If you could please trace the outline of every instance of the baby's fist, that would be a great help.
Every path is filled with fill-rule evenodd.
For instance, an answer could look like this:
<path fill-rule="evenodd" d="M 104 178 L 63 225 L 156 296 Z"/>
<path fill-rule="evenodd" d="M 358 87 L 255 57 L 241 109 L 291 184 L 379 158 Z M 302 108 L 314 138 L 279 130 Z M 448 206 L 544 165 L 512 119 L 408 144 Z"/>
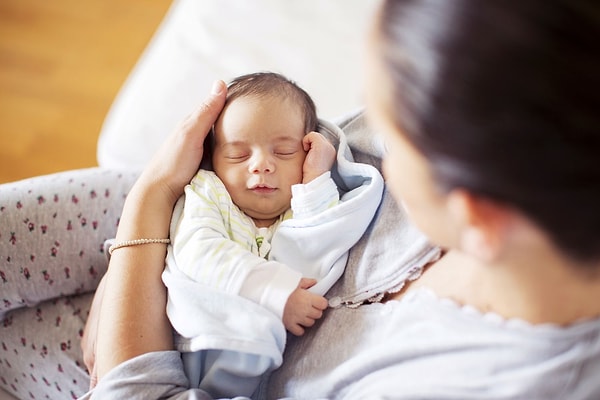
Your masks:
<path fill-rule="evenodd" d="M 313 279 L 302 278 L 297 288 L 289 297 L 284 309 L 283 318 L 284 325 L 288 331 L 297 336 L 303 335 L 306 328 L 313 326 L 316 320 L 321 318 L 323 314 L 323 310 L 327 308 L 328 304 L 326 299 L 319 295 L 310 292 L 307 290 L 317 282 Z"/>
<path fill-rule="evenodd" d="M 303 183 L 306 184 L 310 182 L 324 173 L 330 170 L 335 160 L 336 155 L 336 151 L 334 147 L 324 136 L 317 132 L 309 132 L 303 139 L 303 145 L 304 149 L 307 153 L 303 167 Z"/>

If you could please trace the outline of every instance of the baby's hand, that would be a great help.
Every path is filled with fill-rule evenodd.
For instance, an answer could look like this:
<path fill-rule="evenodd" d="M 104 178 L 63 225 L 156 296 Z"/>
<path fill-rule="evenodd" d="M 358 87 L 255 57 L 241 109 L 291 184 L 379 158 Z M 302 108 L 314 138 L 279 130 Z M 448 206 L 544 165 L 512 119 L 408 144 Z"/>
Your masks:
<path fill-rule="evenodd" d="M 304 184 L 308 183 L 332 168 L 336 155 L 336 151 L 334 147 L 324 136 L 317 132 L 309 132 L 303 139 L 303 145 L 304 149 L 307 153 L 303 167 L 303 182 Z"/>
<path fill-rule="evenodd" d="M 289 297 L 285 306 L 283 314 L 283 322 L 286 329 L 296 336 L 300 336 L 304 334 L 305 328 L 313 326 L 316 320 L 321 318 L 323 314 L 323 310 L 327 308 L 328 304 L 327 300 L 321 296 L 310 292 L 306 290 L 315 284 L 317 280 L 306 278 L 302 278 L 297 288 Z"/>

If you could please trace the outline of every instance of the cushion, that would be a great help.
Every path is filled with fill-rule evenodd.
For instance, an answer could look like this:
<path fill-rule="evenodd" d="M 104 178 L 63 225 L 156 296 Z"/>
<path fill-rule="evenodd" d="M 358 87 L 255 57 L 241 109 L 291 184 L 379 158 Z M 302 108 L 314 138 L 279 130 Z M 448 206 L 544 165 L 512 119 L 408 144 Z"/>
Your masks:
<path fill-rule="evenodd" d="M 320 117 L 327 119 L 346 113 L 362 104 L 361 81 L 363 62 L 362 57 L 368 23 L 378 0 L 255 0 L 250 2 L 242 0 L 175 0 L 164 20 L 112 105 L 101 131 L 98 146 L 98 163 L 103 167 L 140 171 L 167 134 L 204 99 L 216 79 L 229 80 L 237 75 L 264 70 L 278 72 L 295 81 L 314 98 Z"/>

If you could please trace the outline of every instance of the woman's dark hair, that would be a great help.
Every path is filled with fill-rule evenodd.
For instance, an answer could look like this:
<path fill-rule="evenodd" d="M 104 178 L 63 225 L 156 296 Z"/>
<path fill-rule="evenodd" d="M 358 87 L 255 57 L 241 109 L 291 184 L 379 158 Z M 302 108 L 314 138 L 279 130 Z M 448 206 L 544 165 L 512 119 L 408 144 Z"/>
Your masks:
<path fill-rule="evenodd" d="M 304 127 L 306 133 L 317 130 L 318 126 L 318 119 L 316 111 L 316 107 L 311 97 L 301 88 L 294 82 L 280 74 L 269 72 L 260 72 L 239 76 L 232 80 L 228 85 L 228 91 L 225 106 L 237 98 L 246 96 L 261 97 L 271 97 L 275 95 L 290 99 L 297 103 L 302 110 L 305 123 Z"/>
<path fill-rule="evenodd" d="M 391 111 L 396 125 L 429 160 L 436 179 L 442 189 L 462 188 L 519 209 L 547 233 L 552 241 L 570 258 L 593 265 L 600 259 L 600 44 L 600 6 L 593 0 L 386 0 L 380 10 L 377 33 L 385 74 L 393 89 Z"/>

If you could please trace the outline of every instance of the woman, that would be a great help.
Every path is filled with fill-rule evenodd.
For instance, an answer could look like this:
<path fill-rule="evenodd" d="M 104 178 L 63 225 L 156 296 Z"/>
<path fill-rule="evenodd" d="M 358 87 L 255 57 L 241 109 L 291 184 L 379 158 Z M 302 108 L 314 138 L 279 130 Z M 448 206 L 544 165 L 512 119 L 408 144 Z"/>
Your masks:
<path fill-rule="evenodd" d="M 365 398 L 556 398 L 587 399 L 600 397 L 600 229 L 600 165 L 596 158 L 600 150 L 598 81 L 600 13 L 592 1 L 420 0 L 384 1 L 370 38 L 367 100 L 371 119 L 385 140 L 384 172 L 394 197 L 403 204 L 416 225 L 447 252 L 438 261 L 436 248 L 421 246 L 421 256 L 411 258 L 416 268 L 371 297 L 373 304 L 362 304 L 367 299 L 336 297 L 337 305 L 352 304 L 332 310 L 303 339 L 290 343 L 283 367 L 266 383 L 266 396 Z M 113 253 L 100 309 L 95 364 L 100 381 L 95 393 L 100 398 L 169 398 L 207 398 L 198 390 L 187 391 L 178 353 L 172 351 L 171 333 L 164 312 L 166 293 L 160 280 L 166 245 L 155 243 L 122 247 Z M 205 104 L 166 143 L 134 187 L 126 202 L 116 241 L 147 238 L 167 238 L 171 209 L 202 158 L 202 141 L 221 110 L 226 90 L 220 81 Z M 370 258 L 370 273 L 392 269 L 376 258 Z M 342 294 L 358 275 L 346 279 L 334 294 Z"/>

